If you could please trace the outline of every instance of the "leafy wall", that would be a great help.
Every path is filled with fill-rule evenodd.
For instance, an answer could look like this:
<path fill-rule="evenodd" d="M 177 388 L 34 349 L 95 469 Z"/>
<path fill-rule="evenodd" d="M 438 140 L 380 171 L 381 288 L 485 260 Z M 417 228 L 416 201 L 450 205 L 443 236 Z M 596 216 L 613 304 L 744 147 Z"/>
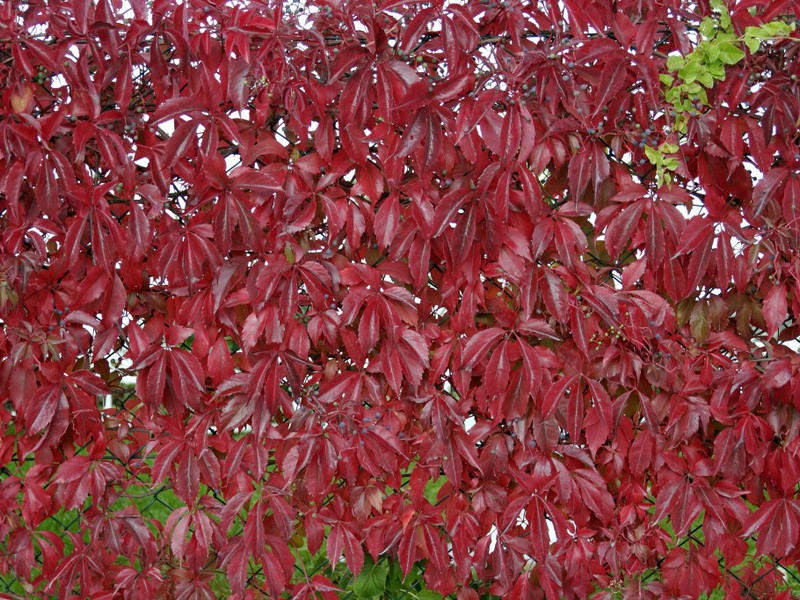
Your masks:
<path fill-rule="evenodd" d="M 363 1 L 29 0 L 0 5 L 0 442 L 0 586 L 16 596 L 234 598 L 505 597 L 791 597 L 800 540 L 798 333 L 800 118 L 798 4 L 785 0 L 716 1 L 642 0 L 537 2 Z"/>

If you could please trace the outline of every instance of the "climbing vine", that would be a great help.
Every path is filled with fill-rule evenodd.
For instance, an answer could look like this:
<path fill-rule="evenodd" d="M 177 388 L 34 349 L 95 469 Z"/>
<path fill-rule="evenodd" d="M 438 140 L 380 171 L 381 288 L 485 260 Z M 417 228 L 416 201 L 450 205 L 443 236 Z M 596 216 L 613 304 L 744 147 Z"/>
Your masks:
<path fill-rule="evenodd" d="M 659 76 L 664 88 L 665 99 L 669 105 L 672 122 L 671 131 L 677 139 L 685 135 L 689 121 L 709 105 L 707 90 L 725 79 L 728 73 L 727 68 L 741 62 L 747 56 L 744 47 L 752 53 L 757 52 L 763 43 L 775 42 L 789 37 L 796 29 L 795 24 L 779 20 L 745 28 L 743 35 L 736 35 L 730 16 L 722 1 L 712 2 L 717 14 L 702 19 L 698 29 L 699 40 L 693 51 L 686 55 L 675 54 L 667 57 L 666 66 L 670 73 L 664 73 Z M 647 158 L 656 169 L 656 177 L 659 184 L 671 184 L 672 174 L 681 165 L 677 155 L 680 149 L 678 144 L 668 141 L 656 147 L 648 146 L 644 148 Z"/>

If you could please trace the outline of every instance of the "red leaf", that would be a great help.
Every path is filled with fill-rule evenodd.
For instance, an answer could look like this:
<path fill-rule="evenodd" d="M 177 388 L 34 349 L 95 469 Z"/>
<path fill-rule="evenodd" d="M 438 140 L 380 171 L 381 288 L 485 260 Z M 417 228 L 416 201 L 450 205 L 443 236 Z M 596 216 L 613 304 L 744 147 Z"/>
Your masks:
<path fill-rule="evenodd" d="M 781 284 L 772 288 L 765 298 L 763 305 L 763 313 L 767 328 L 768 335 L 771 337 L 776 336 L 781 326 L 787 318 L 788 314 L 787 294 L 785 285 Z"/>
<path fill-rule="evenodd" d="M 517 326 L 516 330 L 520 333 L 527 335 L 532 335 L 544 339 L 549 339 L 557 341 L 561 341 L 561 339 L 556 332 L 544 319 L 536 318 L 527 319 Z"/>
<path fill-rule="evenodd" d="M 314 442 L 308 441 L 308 442 L 295 445 L 290 448 L 283 459 L 282 468 L 285 479 L 290 482 L 294 481 L 299 471 L 309 464 L 312 458 L 313 451 L 315 447 Z"/>
<path fill-rule="evenodd" d="M 193 355 L 186 351 L 181 349 L 172 349 L 170 353 L 171 372 L 173 376 L 173 382 L 178 390 L 180 390 L 187 395 L 181 400 L 190 404 L 189 399 L 189 395 L 204 390 L 204 372 L 201 363 Z"/>
<path fill-rule="evenodd" d="M 400 334 L 398 341 L 398 354 L 400 358 L 406 378 L 410 381 L 415 388 L 420 385 L 422 380 L 423 370 L 430 366 L 428 345 L 423 337 L 418 333 L 410 329 L 404 328 Z"/>
<path fill-rule="evenodd" d="M 504 139 L 502 158 L 505 161 L 510 161 L 515 157 L 520 147 L 522 130 L 520 114 L 518 110 L 512 108 L 507 113 L 504 119 L 500 134 L 503 141 Z"/>
<path fill-rule="evenodd" d="M 399 544 L 398 553 L 398 559 L 404 574 L 408 574 L 411 570 L 418 557 L 417 538 L 417 525 L 408 529 L 404 532 Z"/>
<path fill-rule="evenodd" d="M 683 297 L 694 295 L 696 289 L 706 275 L 710 263 L 714 239 L 712 236 L 708 236 L 691 254 L 688 266 L 688 272 L 693 274 L 693 279 L 687 281 Z"/>
<path fill-rule="evenodd" d="M 246 167 L 237 167 L 231 174 L 231 181 L 238 187 L 257 192 L 283 192 L 283 177 L 274 169 L 263 169 L 257 170 Z"/>
<path fill-rule="evenodd" d="M 169 99 L 160 104 L 157 109 L 150 117 L 150 123 L 153 125 L 182 116 L 194 116 L 200 112 L 200 108 L 198 107 L 196 98 L 184 96 Z"/>
<path fill-rule="evenodd" d="M 29 434 L 34 435 L 49 427 L 54 417 L 61 398 L 63 394 L 59 386 L 47 386 L 42 388 L 26 407 L 27 422 L 28 420 L 27 430 Z"/>
<path fill-rule="evenodd" d="M 380 250 L 384 249 L 391 245 L 395 237 L 400 225 L 400 206 L 397 194 L 393 194 L 383 200 L 375 218 L 375 230 Z"/>
<path fill-rule="evenodd" d="M 509 382 L 510 364 L 508 358 L 507 348 L 508 342 L 505 341 L 500 343 L 494 351 L 486 366 L 486 371 L 483 379 L 484 383 L 484 388 L 489 397 L 499 396 L 505 394 Z"/>
<path fill-rule="evenodd" d="M 195 134 L 200 123 L 192 119 L 191 121 L 185 121 L 178 125 L 164 148 L 164 166 L 169 169 L 183 157 L 196 139 Z"/>
<path fill-rule="evenodd" d="M 549 419 L 555 412 L 560 402 L 566 395 L 578 379 L 579 375 L 569 375 L 562 378 L 550 385 L 545 394 L 541 409 L 543 419 Z M 571 390 L 575 393 L 575 390 Z"/>
<path fill-rule="evenodd" d="M 19 209 L 19 202 L 24 173 L 24 167 L 22 161 L 15 161 L 7 170 L 4 183 L 4 190 L 11 214 L 12 222 L 18 222 L 20 218 Z"/>
<path fill-rule="evenodd" d="M 199 491 L 200 473 L 197 458 L 191 450 L 183 454 L 178 465 L 176 466 L 174 483 L 176 494 L 188 504 L 191 504 L 197 496 Z"/>
<path fill-rule="evenodd" d="M 428 7 L 421 10 L 413 17 L 404 30 L 400 41 L 399 48 L 406 56 L 410 53 L 414 46 L 418 44 L 420 36 L 427 28 L 435 13 L 433 7 Z"/>
<path fill-rule="evenodd" d="M 670 474 L 666 483 L 656 497 L 656 517 L 659 521 L 669 514 L 675 534 L 679 536 L 685 534 L 689 529 L 692 523 L 700 514 L 702 509 L 694 492 L 691 482 L 681 474 Z"/>
<path fill-rule="evenodd" d="M 586 189 L 592 178 L 593 161 L 591 149 L 587 148 L 579 152 L 570 160 L 568 170 L 569 188 L 571 200 L 577 203 Z"/>
<path fill-rule="evenodd" d="M 677 249 L 675 256 L 686 254 L 695 250 L 714 235 L 714 229 L 713 222 L 709 219 L 705 217 L 695 217 L 689 221 L 688 225 L 681 236 L 680 243 Z"/>
<path fill-rule="evenodd" d="M 645 472 L 653 463 L 655 452 L 655 441 L 652 435 L 646 429 L 638 433 L 630 447 L 628 453 L 628 463 L 632 473 L 638 476 Z"/>
<path fill-rule="evenodd" d="M 179 560 L 183 560 L 186 555 L 187 536 L 190 523 L 190 518 L 187 507 L 178 507 L 169 516 L 166 523 L 166 528 L 170 535 L 170 548 L 174 556 Z"/>
<path fill-rule="evenodd" d="M 680 547 L 673 548 L 667 555 L 662 566 L 665 584 L 676 593 L 691 597 L 697 597 L 704 593 L 710 593 L 718 585 L 720 578 L 719 567 L 716 557 L 701 545 L 691 545 L 690 550 Z"/>
<path fill-rule="evenodd" d="M 606 247 L 610 256 L 615 258 L 619 256 L 626 247 L 630 244 L 633 231 L 640 221 L 644 206 L 644 201 L 637 201 L 625 207 L 608 225 L 605 235 Z M 655 219 L 652 214 L 648 216 L 648 222 Z"/>
<path fill-rule="evenodd" d="M 236 543 L 231 545 L 230 549 L 224 551 L 221 566 L 224 568 L 234 594 L 243 595 L 246 585 L 249 554 L 244 544 L 240 540 Z"/>
<path fill-rule="evenodd" d="M 166 382 L 166 378 L 167 362 L 165 353 L 162 351 L 157 354 L 156 362 L 147 370 L 146 401 L 152 411 L 162 406 Z"/>
<path fill-rule="evenodd" d="M 340 528 L 343 530 L 344 548 L 345 561 L 351 573 L 356 574 L 360 573 L 364 563 L 364 554 L 360 543 L 350 530 L 345 528 Z"/>
<path fill-rule="evenodd" d="M 418 112 L 414 120 L 408 127 L 404 133 L 401 143 L 397 151 L 398 158 L 403 158 L 411 154 L 414 150 L 423 140 L 429 137 L 431 125 L 431 119 L 428 110 L 424 109 Z"/>
<path fill-rule="evenodd" d="M 770 201 L 777 201 L 780 196 L 780 190 L 789 175 L 787 168 L 777 167 L 767 171 L 756 184 L 753 191 L 753 199 L 752 204 L 753 216 L 757 217 L 763 212 Z"/>
<path fill-rule="evenodd" d="M 561 279 L 558 275 L 548 269 L 546 272 L 547 285 L 543 290 L 543 296 L 545 304 L 550 312 L 556 319 L 559 323 L 566 324 L 568 317 L 568 310 L 569 302 L 567 292 Z"/>
<path fill-rule="evenodd" d="M 27 525 L 31 527 L 37 527 L 43 520 L 49 516 L 53 499 L 50 494 L 41 485 L 34 483 L 27 483 L 25 486 L 25 492 L 22 507 L 22 514 Z"/>
<path fill-rule="evenodd" d="M 86 456 L 75 456 L 61 464 L 58 469 L 55 479 L 56 482 L 67 483 L 73 482 L 83 477 L 89 473 L 90 463 L 90 458 Z"/>
<path fill-rule="evenodd" d="M 488 352 L 505 333 L 501 328 L 493 327 L 478 332 L 469 338 L 463 350 L 461 364 L 461 368 L 468 370 L 472 369 Z"/>
<path fill-rule="evenodd" d="M 800 508 L 796 500 L 779 498 L 768 501 L 746 519 L 741 535 L 746 538 L 758 533 L 756 549 L 759 554 L 773 554 L 777 556 L 785 556 L 790 554 L 797 548 L 800 541 Z"/>
<path fill-rule="evenodd" d="M 464 203 L 467 199 L 468 190 L 461 188 L 452 191 L 442 197 L 436 206 L 434 215 L 433 232 L 433 237 L 441 236 L 451 224 L 456 222 L 458 213 Z"/>
<path fill-rule="evenodd" d="M 394 391 L 399 394 L 402 386 L 402 364 L 398 352 L 385 346 L 381 347 L 381 364 L 383 372 L 387 379 L 389 384 Z"/>
<path fill-rule="evenodd" d="M 615 53 L 606 62 L 600 74 L 599 81 L 597 88 L 600 92 L 595 100 L 595 115 L 599 113 L 603 107 L 607 106 L 617 94 L 621 91 L 625 84 L 628 64 L 626 58 L 622 55 Z"/>
<path fill-rule="evenodd" d="M 605 389 L 596 380 L 589 380 L 589 387 L 591 391 L 593 402 L 593 406 L 588 409 L 584 425 L 586 429 L 586 435 L 587 443 L 594 458 L 599 448 L 609 437 L 613 429 L 613 421 L 611 400 Z"/>

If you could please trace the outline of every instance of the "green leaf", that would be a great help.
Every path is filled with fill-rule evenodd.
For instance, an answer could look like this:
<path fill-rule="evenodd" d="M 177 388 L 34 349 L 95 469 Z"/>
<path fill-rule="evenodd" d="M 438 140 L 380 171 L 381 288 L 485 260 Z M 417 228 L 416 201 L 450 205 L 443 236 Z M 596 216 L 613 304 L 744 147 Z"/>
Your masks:
<path fill-rule="evenodd" d="M 712 74 L 707 71 L 698 74 L 697 79 L 705 86 L 709 88 L 713 87 L 714 81 Z"/>
<path fill-rule="evenodd" d="M 442 600 L 442 595 L 436 592 L 428 590 L 422 590 L 416 593 L 416 598 L 419 600 Z"/>
<path fill-rule="evenodd" d="M 701 92 L 703 88 L 697 83 L 691 83 L 686 86 L 686 92 L 689 94 L 697 94 Z"/>
<path fill-rule="evenodd" d="M 773 21 L 771 22 L 762 24 L 759 28 L 764 38 L 775 38 L 789 35 L 793 30 L 793 25 L 782 21 Z"/>
<path fill-rule="evenodd" d="M 665 97 L 668 103 L 674 104 L 681 99 L 681 87 L 671 88 L 666 92 Z"/>
<path fill-rule="evenodd" d="M 719 32 L 714 41 L 718 43 L 727 42 L 735 43 L 739 41 L 738 37 L 735 33 L 726 31 L 724 32 Z"/>
<path fill-rule="evenodd" d="M 724 80 L 725 76 L 725 69 L 722 63 L 717 62 L 709 65 L 708 70 L 711 75 L 715 79 L 720 80 Z"/>
<path fill-rule="evenodd" d="M 370 600 L 383 597 L 386 590 L 386 584 L 389 567 L 387 563 L 373 563 L 369 557 L 365 557 L 365 564 L 353 583 L 353 590 L 357 598 Z"/>
<path fill-rule="evenodd" d="M 691 83 L 699 78 L 701 71 L 701 66 L 696 57 L 692 57 L 683 68 L 680 69 L 678 73 L 681 78 L 687 83 Z"/>
<path fill-rule="evenodd" d="M 647 157 L 652 164 L 657 165 L 662 161 L 664 157 L 662 153 L 658 150 L 650 146 L 645 146 L 644 150 Z"/>
<path fill-rule="evenodd" d="M 743 41 L 752 54 L 758 51 L 760 46 L 760 41 L 749 34 L 744 34 Z"/>
<path fill-rule="evenodd" d="M 407 588 L 404 585 L 404 576 L 401 567 L 397 561 L 391 561 L 389 564 L 389 572 L 386 584 L 386 591 L 391 594 L 397 594 Z M 413 572 L 409 573 L 409 579 L 411 579 Z"/>
<path fill-rule="evenodd" d="M 671 86 L 672 85 L 674 81 L 674 77 L 670 75 L 666 74 L 662 74 L 658 76 L 661 82 L 661 83 L 667 86 Z"/>
<path fill-rule="evenodd" d="M 722 62 L 728 65 L 732 65 L 737 63 L 745 57 L 745 53 L 740 49 L 730 43 L 725 42 L 719 45 L 719 57 Z"/>
<path fill-rule="evenodd" d="M 715 28 L 715 24 L 713 20 L 709 18 L 705 18 L 701 23 L 699 27 L 700 33 L 706 38 L 712 37 Z"/>
<path fill-rule="evenodd" d="M 685 58 L 679 55 L 668 56 L 666 63 L 667 68 L 671 71 L 676 71 L 680 69 L 684 66 L 686 62 Z"/>
<path fill-rule="evenodd" d="M 680 146 L 673 144 L 668 143 L 664 143 L 659 146 L 660 151 L 666 154 L 670 154 L 678 152 Z"/>

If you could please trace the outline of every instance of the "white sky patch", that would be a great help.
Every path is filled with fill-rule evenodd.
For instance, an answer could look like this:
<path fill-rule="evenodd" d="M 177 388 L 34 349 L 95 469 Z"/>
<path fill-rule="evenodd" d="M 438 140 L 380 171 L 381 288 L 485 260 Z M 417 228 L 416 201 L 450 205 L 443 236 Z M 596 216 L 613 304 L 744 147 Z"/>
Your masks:
<path fill-rule="evenodd" d="M 225 157 L 226 172 L 230 173 L 234 169 L 240 165 L 241 165 L 241 157 L 237 154 L 232 154 Z"/>
<path fill-rule="evenodd" d="M 234 120 L 239 120 L 250 121 L 250 110 L 245 108 L 240 111 L 233 111 L 227 115 Z"/>
<path fill-rule="evenodd" d="M 174 133 L 176 126 L 174 120 L 170 119 L 171 120 L 162 121 L 158 126 L 164 133 L 170 136 Z"/>

